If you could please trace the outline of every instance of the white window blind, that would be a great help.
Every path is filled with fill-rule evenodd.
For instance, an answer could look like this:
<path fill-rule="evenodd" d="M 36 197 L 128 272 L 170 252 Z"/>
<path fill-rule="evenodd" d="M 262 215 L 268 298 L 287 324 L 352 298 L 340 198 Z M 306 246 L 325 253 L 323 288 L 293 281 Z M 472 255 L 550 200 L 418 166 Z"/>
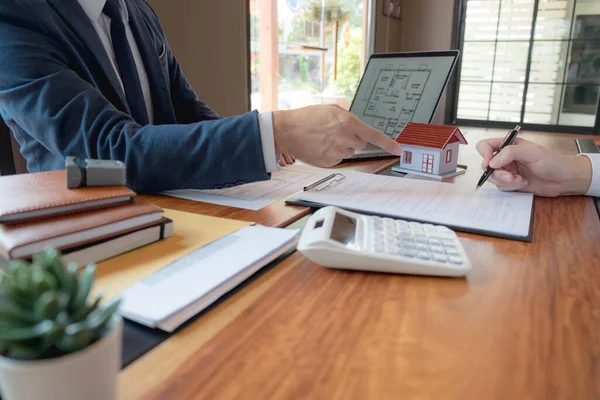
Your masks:
<path fill-rule="evenodd" d="M 600 65 L 597 71 L 592 68 L 596 40 L 598 60 L 600 64 L 600 0 L 467 0 L 462 51 L 462 59 L 456 115 L 459 120 L 473 120 L 593 126 L 595 121 L 594 96 L 600 84 Z M 576 117 L 578 112 L 589 112 L 593 114 L 583 118 Z M 598 26 L 596 31 L 595 20 L 588 17 L 598 15 Z M 591 74 L 596 80 L 587 79 Z"/>

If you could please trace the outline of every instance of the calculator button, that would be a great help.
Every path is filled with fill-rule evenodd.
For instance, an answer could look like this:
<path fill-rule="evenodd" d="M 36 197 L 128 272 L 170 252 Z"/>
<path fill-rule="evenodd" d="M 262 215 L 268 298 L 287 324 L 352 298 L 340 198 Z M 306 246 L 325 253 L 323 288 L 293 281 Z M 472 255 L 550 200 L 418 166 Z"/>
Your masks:
<path fill-rule="evenodd" d="M 409 249 L 414 250 L 415 246 L 414 242 L 413 242 L 409 240 L 402 240 L 401 239 L 400 244 L 401 247 Z"/>
<path fill-rule="evenodd" d="M 395 221 L 391 219 L 385 217 L 383 221 L 386 228 L 393 227 L 397 226 L 396 225 Z"/>
<path fill-rule="evenodd" d="M 432 253 L 443 254 L 441 255 L 445 254 L 444 252 L 444 248 L 440 246 L 432 246 L 429 248 Z"/>
<path fill-rule="evenodd" d="M 462 264 L 463 262 L 462 258 L 455 256 L 451 256 L 447 259 L 449 259 L 450 263 L 458 265 Z"/>
<path fill-rule="evenodd" d="M 433 260 L 440 262 L 441 262 L 445 263 L 447 260 L 446 256 L 442 254 L 434 254 L 433 256 Z"/>
<path fill-rule="evenodd" d="M 387 252 L 391 254 L 399 254 L 401 250 L 400 249 L 398 246 L 390 246 L 387 248 Z"/>
<path fill-rule="evenodd" d="M 421 250 L 425 251 L 428 250 L 428 246 L 426 244 L 420 243 L 415 243 L 415 247 L 417 250 Z"/>
<path fill-rule="evenodd" d="M 401 254 L 406 257 L 410 258 L 414 258 L 415 257 L 415 253 L 413 250 L 405 248 L 402 248 L 401 250 Z"/>
<path fill-rule="evenodd" d="M 431 259 L 430 254 L 426 251 L 418 251 L 417 253 L 417 257 L 424 260 L 429 260 Z"/>
<path fill-rule="evenodd" d="M 445 247 L 448 247 L 453 248 L 455 245 L 453 240 L 445 239 L 440 241 L 443 243 L 441 244 Z"/>
<path fill-rule="evenodd" d="M 375 244 L 374 247 L 375 252 L 380 253 L 384 251 L 384 247 L 382 243 L 379 242 Z"/>
<path fill-rule="evenodd" d="M 400 232 L 399 235 L 401 239 L 411 239 L 412 241 L 413 236 L 411 232 Z"/>
<path fill-rule="evenodd" d="M 421 235 L 415 234 L 414 237 L 414 241 L 420 243 L 426 244 L 427 243 L 427 239 L 426 237 Z"/>
<path fill-rule="evenodd" d="M 441 246 L 442 242 L 440 240 L 436 239 L 429 239 L 428 242 L 430 245 Z"/>
<path fill-rule="evenodd" d="M 459 254 L 459 252 L 454 248 L 446 248 L 445 250 L 446 254 L 450 255 L 451 256 L 458 256 Z"/>

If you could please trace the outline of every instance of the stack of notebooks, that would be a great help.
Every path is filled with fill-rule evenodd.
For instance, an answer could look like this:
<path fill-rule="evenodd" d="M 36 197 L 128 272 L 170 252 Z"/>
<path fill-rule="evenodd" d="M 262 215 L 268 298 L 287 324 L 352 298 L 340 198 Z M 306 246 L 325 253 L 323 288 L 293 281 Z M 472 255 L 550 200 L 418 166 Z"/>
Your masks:
<path fill-rule="evenodd" d="M 173 235 L 173 222 L 163 216 L 163 210 L 158 206 L 137 200 L 134 192 L 125 187 L 103 187 L 68 189 L 66 183 L 66 170 L 0 177 L 0 256 L 8 260 L 29 258 L 48 247 L 53 247 L 64 253 L 65 262 L 73 262 L 82 265 L 101 261 Z"/>

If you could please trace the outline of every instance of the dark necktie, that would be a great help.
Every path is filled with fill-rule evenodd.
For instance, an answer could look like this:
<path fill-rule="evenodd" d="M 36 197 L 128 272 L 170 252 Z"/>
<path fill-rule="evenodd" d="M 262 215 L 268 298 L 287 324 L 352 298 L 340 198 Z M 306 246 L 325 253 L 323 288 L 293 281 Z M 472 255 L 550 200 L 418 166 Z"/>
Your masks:
<path fill-rule="evenodd" d="M 116 60 L 117 64 L 123 84 L 127 101 L 133 118 L 141 125 L 145 125 L 149 124 L 149 120 L 140 80 L 133 55 L 126 35 L 125 25 L 121 14 L 119 0 L 107 0 L 102 12 L 111 19 L 111 37 Z"/>

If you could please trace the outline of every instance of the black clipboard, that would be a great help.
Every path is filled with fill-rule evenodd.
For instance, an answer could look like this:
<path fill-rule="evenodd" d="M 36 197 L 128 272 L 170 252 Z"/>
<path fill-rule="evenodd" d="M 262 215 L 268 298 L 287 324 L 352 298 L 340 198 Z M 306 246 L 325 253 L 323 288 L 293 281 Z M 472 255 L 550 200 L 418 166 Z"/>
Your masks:
<path fill-rule="evenodd" d="M 480 235 L 485 236 L 524 242 L 528 243 L 532 242 L 533 236 L 533 232 L 535 208 L 535 197 L 532 203 L 530 217 L 528 234 L 526 237 L 495 232 L 486 230 L 470 228 L 446 224 L 441 224 L 455 231 Z M 304 191 L 318 191 L 327 189 L 344 181 L 345 177 L 342 173 L 334 173 L 304 188 Z M 349 207 L 334 205 L 335 206 L 353 212 L 366 215 L 373 215 L 386 218 L 399 219 L 421 223 L 426 223 L 439 224 L 434 221 L 428 221 L 402 216 L 401 217 L 384 213 L 377 213 Z M 284 202 L 289 205 L 308 207 L 312 209 L 318 209 L 332 205 L 330 204 L 319 203 L 295 198 L 290 198 Z"/>

